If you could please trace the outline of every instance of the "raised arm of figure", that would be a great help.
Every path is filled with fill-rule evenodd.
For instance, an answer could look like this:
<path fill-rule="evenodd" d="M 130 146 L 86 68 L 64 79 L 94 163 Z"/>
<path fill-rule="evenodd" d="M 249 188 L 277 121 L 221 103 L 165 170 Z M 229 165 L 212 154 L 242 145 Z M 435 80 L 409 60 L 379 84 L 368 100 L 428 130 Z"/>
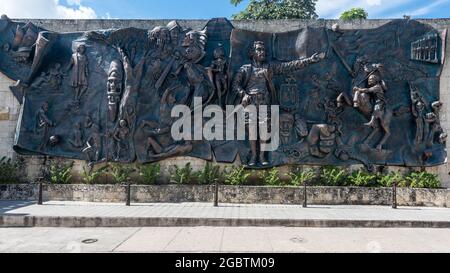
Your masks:
<path fill-rule="evenodd" d="M 296 71 L 304 68 L 311 64 L 317 63 L 325 59 L 326 55 L 325 53 L 316 53 L 311 56 L 311 57 L 303 59 L 293 61 L 289 62 L 285 62 L 276 64 L 272 64 L 271 66 L 274 74 L 283 74 Z"/>

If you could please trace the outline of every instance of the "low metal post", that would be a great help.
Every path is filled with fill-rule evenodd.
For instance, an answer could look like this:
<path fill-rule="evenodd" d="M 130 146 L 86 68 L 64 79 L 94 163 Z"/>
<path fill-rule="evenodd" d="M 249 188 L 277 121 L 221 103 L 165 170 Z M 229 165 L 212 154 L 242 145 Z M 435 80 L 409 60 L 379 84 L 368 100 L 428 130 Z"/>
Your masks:
<path fill-rule="evenodd" d="M 304 184 L 304 197 L 303 208 L 307 208 L 308 204 L 307 206 L 307 181 L 305 181 Z"/>
<path fill-rule="evenodd" d="M 131 182 L 128 178 L 126 185 L 126 206 L 131 206 Z"/>
<path fill-rule="evenodd" d="M 218 207 L 218 200 L 219 188 L 219 184 L 217 179 L 215 179 L 215 183 L 214 196 L 214 207 Z"/>
<path fill-rule="evenodd" d="M 38 184 L 38 205 L 43 205 L 43 184 L 41 179 Z"/>
<path fill-rule="evenodd" d="M 393 184 L 392 195 L 392 207 L 393 209 L 397 209 L 397 183 L 396 180 Z"/>

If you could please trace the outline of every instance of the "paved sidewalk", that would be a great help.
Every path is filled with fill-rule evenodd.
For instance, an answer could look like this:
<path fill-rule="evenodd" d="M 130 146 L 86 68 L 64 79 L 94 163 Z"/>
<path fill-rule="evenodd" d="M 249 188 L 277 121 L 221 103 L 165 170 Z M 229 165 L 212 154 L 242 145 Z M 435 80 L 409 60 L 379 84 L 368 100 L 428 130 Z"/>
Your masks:
<path fill-rule="evenodd" d="M 17 227 L 99 227 L 188 226 L 273 226 L 308 227 L 395 227 L 450 228 L 450 209 L 442 208 L 401 207 L 395 210 L 388 207 L 366 206 L 313 206 L 306 208 L 294 205 L 261 205 L 221 204 L 218 208 L 209 203 L 173 203 L 137 204 L 127 207 L 123 204 L 109 203 L 59 202 L 47 202 L 43 206 L 39 206 L 32 202 L 10 201 L 0 201 L 0 227 L 12 226 Z"/>

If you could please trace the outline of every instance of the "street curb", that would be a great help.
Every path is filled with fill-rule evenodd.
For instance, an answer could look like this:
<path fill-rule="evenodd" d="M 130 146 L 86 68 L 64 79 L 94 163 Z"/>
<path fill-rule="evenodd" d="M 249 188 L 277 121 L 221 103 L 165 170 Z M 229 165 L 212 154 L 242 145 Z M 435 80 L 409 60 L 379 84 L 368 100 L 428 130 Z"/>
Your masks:
<path fill-rule="evenodd" d="M 42 216 L 24 216 L 16 215 L 6 216 L 4 215 L 0 217 L 0 227 L 24 227 L 63 227 L 67 228 L 102 227 L 175 227 L 179 226 L 188 227 L 206 226 L 211 227 L 297 227 L 320 228 L 450 228 L 450 222 L 446 221 L 424 221 L 404 220 L 400 221 L 392 220 L 347 220 L 283 219 L 235 219 L 205 218 L 167 218 L 163 217 L 151 218 L 117 217 L 64 217 Z"/>

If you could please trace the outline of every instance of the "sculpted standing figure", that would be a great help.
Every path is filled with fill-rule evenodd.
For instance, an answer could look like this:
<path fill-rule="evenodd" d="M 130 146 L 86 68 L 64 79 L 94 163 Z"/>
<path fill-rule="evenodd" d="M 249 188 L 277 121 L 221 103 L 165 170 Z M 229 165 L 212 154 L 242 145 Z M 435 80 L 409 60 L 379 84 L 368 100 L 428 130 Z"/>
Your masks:
<path fill-rule="evenodd" d="M 40 150 L 44 149 L 47 145 L 49 139 L 49 135 L 50 127 L 53 127 L 57 125 L 52 121 L 50 119 L 47 114 L 48 110 L 49 110 L 49 106 L 48 102 L 45 102 L 37 112 L 36 115 L 36 122 L 35 133 L 38 134 L 42 134 L 42 140 L 38 150 Z"/>
<path fill-rule="evenodd" d="M 194 109 L 193 98 L 202 98 L 203 105 L 207 105 L 211 100 L 214 94 L 214 87 L 204 66 L 198 63 L 207 55 L 205 50 L 207 41 L 206 29 L 202 31 L 190 31 L 185 35 L 182 47 L 183 47 L 182 58 L 179 68 L 177 70 L 177 74 L 184 70 L 190 89 L 190 100 L 191 108 Z"/>
<path fill-rule="evenodd" d="M 273 80 L 274 74 L 283 74 L 301 69 L 311 64 L 319 62 L 325 58 L 325 53 L 315 54 L 310 58 L 298 60 L 290 62 L 280 63 L 267 63 L 266 47 L 264 43 L 260 41 L 255 41 L 250 51 L 250 58 L 253 63 L 242 66 L 236 75 L 233 81 L 233 90 L 241 96 L 242 100 L 241 105 L 245 107 L 253 104 L 258 110 L 259 106 L 276 104 L 277 100 L 277 95 Z M 250 143 L 251 147 L 251 158 L 249 164 L 251 167 L 256 165 L 258 160 L 257 154 L 260 149 L 261 143 L 265 143 L 261 139 L 258 133 L 260 125 L 269 123 L 267 119 L 261 120 L 257 117 L 250 117 L 247 123 L 257 125 L 256 136 L 254 130 L 249 130 Z M 264 166 L 270 165 L 264 151 L 259 151 L 259 161 Z"/>
<path fill-rule="evenodd" d="M 212 62 L 211 66 L 208 71 L 211 80 L 214 84 L 215 89 L 218 97 L 218 103 L 222 108 L 222 99 L 228 90 L 228 77 L 227 72 L 228 68 L 228 64 L 223 46 L 220 44 L 214 51 L 213 56 L 214 54 L 214 59 Z"/>
<path fill-rule="evenodd" d="M 440 118 L 440 112 L 443 106 L 442 102 L 437 101 L 432 103 L 432 107 L 433 111 L 434 112 L 426 114 L 426 118 L 425 119 L 426 123 L 430 125 L 431 126 L 429 134 L 427 137 L 427 148 L 431 148 L 435 142 L 436 135 L 440 136 L 439 137 L 439 143 L 443 144 L 446 142 L 447 136 L 447 135 L 441 125 Z"/>
<path fill-rule="evenodd" d="M 81 129 L 81 125 L 80 123 L 76 123 L 74 126 L 72 133 L 72 137 L 69 141 L 70 144 L 75 148 L 81 148 L 83 145 L 83 134 Z"/>
<path fill-rule="evenodd" d="M 416 133 L 414 145 L 418 145 L 423 143 L 428 135 L 428 127 L 426 121 L 426 107 L 424 99 L 420 95 L 418 91 L 415 86 L 411 86 L 411 91 L 412 109 L 412 113 L 416 123 Z"/>
<path fill-rule="evenodd" d="M 124 76 L 125 80 L 124 89 L 121 101 L 119 105 L 119 120 L 125 120 L 132 134 L 133 130 L 134 132 L 136 113 L 137 99 L 141 81 L 143 73 L 144 64 L 146 59 L 143 57 L 135 67 L 132 66 L 132 62 L 128 56 L 121 47 L 118 51 L 121 56 L 124 70 Z"/>
<path fill-rule="evenodd" d="M 88 60 L 86 54 L 86 47 L 83 43 L 77 47 L 77 52 L 72 55 L 71 62 L 69 66 L 68 70 L 72 69 L 71 83 L 69 84 L 73 87 L 75 91 L 75 100 L 80 102 L 81 97 L 86 91 L 88 88 L 89 71 L 88 66 Z"/>
<path fill-rule="evenodd" d="M 115 131 L 113 137 L 116 142 L 116 156 L 115 161 L 120 161 L 122 150 L 126 151 L 129 149 L 129 145 L 128 138 L 130 133 L 130 129 L 128 127 L 127 121 L 123 120 L 119 120 L 119 126 Z M 124 159 L 128 160 L 128 157 Z"/>

